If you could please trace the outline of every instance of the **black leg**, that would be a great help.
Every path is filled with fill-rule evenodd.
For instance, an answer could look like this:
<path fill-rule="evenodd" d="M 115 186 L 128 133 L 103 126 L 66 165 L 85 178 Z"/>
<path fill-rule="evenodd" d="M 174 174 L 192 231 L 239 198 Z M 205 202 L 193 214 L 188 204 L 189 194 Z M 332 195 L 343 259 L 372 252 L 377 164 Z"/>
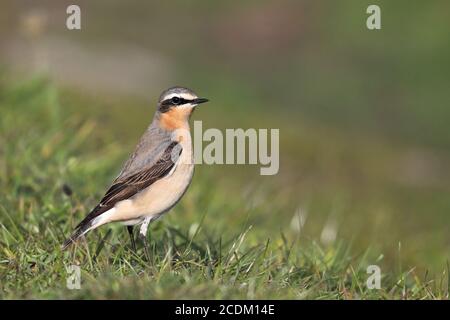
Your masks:
<path fill-rule="evenodd" d="M 133 226 L 129 225 L 131 226 L 127 226 L 127 229 L 130 237 L 132 249 L 136 254 L 136 245 L 133 233 Z"/>

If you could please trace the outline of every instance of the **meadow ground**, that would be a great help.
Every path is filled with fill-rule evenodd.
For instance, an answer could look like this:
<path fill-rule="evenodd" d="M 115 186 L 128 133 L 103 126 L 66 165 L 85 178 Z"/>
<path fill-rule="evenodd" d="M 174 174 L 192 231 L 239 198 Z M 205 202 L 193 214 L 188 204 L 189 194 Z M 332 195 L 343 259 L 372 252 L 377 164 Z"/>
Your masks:
<path fill-rule="evenodd" d="M 121 226 L 106 226 L 88 235 L 86 243 L 66 252 L 60 251 L 60 244 L 76 224 L 98 200 L 152 117 L 154 106 L 145 101 L 130 98 L 91 96 L 55 86 L 45 79 L 10 81 L 2 77 L 0 92 L 0 298 L 86 298 L 105 299 L 117 298 L 220 299 L 224 298 L 277 299 L 449 299 L 448 235 L 449 183 L 447 168 L 442 165 L 436 177 L 433 164 L 446 164 L 447 155 L 433 152 L 431 159 L 425 150 L 376 136 L 360 135 L 311 122 L 298 122 L 259 112 L 258 126 L 281 128 L 281 168 L 278 176 L 260 177 L 256 166 L 198 166 L 191 187 L 179 205 L 162 219 L 153 224 L 150 231 L 151 261 L 146 261 L 141 243 L 136 254 L 131 250 L 126 229 Z M 230 107 L 223 100 L 211 98 L 210 109 L 197 110 L 193 118 L 204 119 L 205 127 L 251 127 L 251 118 Z M 73 264 L 81 266 L 81 290 L 70 290 L 66 287 L 67 267 Z M 368 265 L 378 265 L 382 271 L 381 288 L 371 290 L 366 285 Z M 416 186 L 415 165 L 431 167 L 427 175 L 428 186 Z M 414 168 L 405 167 L 405 158 Z"/>

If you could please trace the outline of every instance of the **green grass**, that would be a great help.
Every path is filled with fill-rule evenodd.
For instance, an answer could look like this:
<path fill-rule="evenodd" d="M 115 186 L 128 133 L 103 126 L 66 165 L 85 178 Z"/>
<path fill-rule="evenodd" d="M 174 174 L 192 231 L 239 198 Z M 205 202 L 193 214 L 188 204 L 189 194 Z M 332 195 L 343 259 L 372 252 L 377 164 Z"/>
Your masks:
<path fill-rule="evenodd" d="M 220 299 L 224 298 L 277 299 L 448 299 L 449 278 L 447 234 L 444 215 L 448 206 L 448 185 L 439 185 L 432 190 L 401 187 L 390 180 L 388 168 L 402 152 L 364 135 L 353 140 L 361 154 L 343 144 L 347 137 L 316 125 L 311 133 L 306 122 L 301 130 L 295 125 L 285 129 L 282 144 L 283 166 L 279 176 L 261 180 L 255 168 L 198 167 L 191 187 L 177 207 L 150 228 L 151 261 L 146 261 L 140 242 L 137 254 L 131 250 L 126 229 L 119 225 L 106 226 L 89 234 L 86 242 L 67 252 L 60 251 L 60 244 L 100 197 L 151 116 L 153 110 L 131 99 L 126 119 L 119 105 L 127 102 L 82 96 L 78 93 L 61 91 L 42 79 L 11 83 L 3 79 L 0 86 L 0 298 L 79 298 L 112 299 L 117 298 Z M 318 240 L 323 226 L 329 217 L 334 217 L 341 226 L 336 240 L 324 245 Z M 382 271 L 381 290 L 371 290 L 366 287 L 367 265 L 379 265 Z M 67 267 L 73 264 L 81 266 L 81 290 L 66 289 Z M 426 224 L 424 217 L 406 220 L 413 208 L 430 208 Z M 300 222 L 294 214 L 299 204 L 309 213 L 305 226 L 298 227 Z M 208 125 L 225 125 L 206 111 L 198 111 Z M 349 163 L 353 170 L 360 168 L 359 176 L 348 176 L 342 163 Z M 302 182 L 297 181 L 293 167 L 304 173 Z M 244 116 L 238 124 L 243 127 L 248 123 Z M 261 114 L 260 125 L 268 123 Z M 378 157 L 372 158 L 369 149 Z M 68 195 L 67 186 L 74 192 Z"/>

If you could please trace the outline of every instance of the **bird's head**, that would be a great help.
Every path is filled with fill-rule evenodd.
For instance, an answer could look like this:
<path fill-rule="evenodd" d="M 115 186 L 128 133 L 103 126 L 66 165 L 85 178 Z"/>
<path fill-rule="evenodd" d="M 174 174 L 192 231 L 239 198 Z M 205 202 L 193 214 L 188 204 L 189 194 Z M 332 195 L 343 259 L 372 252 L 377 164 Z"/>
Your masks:
<path fill-rule="evenodd" d="M 158 111 L 161 126 L 167 129 L 172 130 L 184 127 L 188 124 L 189 117 L 195 108 L 200 104 L 208 102 L 208 99 L 198 97 L 192 90 L 182 87 L 173 87 L 164 91 L 160 96 L 158 103 Z"/>

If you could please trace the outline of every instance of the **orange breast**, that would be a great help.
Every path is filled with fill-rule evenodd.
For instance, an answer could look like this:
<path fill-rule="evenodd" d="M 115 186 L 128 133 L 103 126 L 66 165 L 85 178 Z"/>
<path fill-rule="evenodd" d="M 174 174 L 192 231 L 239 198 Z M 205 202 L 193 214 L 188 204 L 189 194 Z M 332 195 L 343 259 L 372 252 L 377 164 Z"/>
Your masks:
<path fill-rule="evenodd" d="M 171 131 L 179 129 L 188 129 L 188 124 L 189 116 L 192 110 L 185 108 L 179 108 L 175 107 L 170 110 L 162 114 L 161 113 L 160 123 L 161 127 L 167 130 Z"/>

